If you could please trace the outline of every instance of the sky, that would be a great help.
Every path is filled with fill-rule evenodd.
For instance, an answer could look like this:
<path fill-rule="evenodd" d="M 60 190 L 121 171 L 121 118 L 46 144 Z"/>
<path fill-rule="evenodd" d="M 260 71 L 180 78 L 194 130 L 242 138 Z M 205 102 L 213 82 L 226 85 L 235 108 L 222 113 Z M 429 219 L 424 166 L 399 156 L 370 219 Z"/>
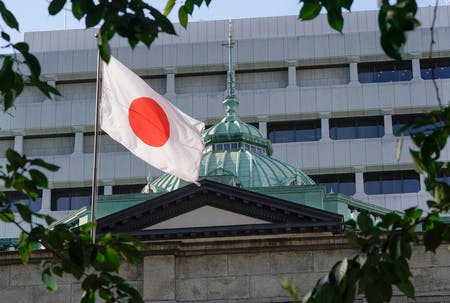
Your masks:
<path fill-rule="evenodd" d="M 213 0 L 208 8 L 205 5 L 200 9 L 196 11 L 190 21 L 233 19 L 255 17 L 282 16 L 283 15 L 297 15 L 300 8 L 297 0 Z M 14 13 L 20 24 L 20 33 L 12 31 L 8 31 L 12 36 L 13 41 L 17 42 L 23 40 L 23 32 L 67 29 L 84 28 L 84 22 L 76 20 L 68 10 L 66 14 L 67 18 L 64 18 L 64 13 L 54 16 L 49 15 L 47 9 L 50 0 L 4 0 L 6 7 Z M 354 0 L 352 11 L 365 10 L 372 10 L 377 9 L 377 0 Z M 163 9 L 166 0 L 148 0 L 147 2 L 156 7 Z M 434 5 L 435 0 L 417 0 L 420 6 L 425 6 Z M 177 11 L 176 7 L 169 16 L 173 22 L 177 22 Z M 440 5 L 445 5 L 449 0 L 439 0 Z M 178 4 L 183 1 L 177 0 Z M 0 22 L 1 27 L 5 25 Z"/>

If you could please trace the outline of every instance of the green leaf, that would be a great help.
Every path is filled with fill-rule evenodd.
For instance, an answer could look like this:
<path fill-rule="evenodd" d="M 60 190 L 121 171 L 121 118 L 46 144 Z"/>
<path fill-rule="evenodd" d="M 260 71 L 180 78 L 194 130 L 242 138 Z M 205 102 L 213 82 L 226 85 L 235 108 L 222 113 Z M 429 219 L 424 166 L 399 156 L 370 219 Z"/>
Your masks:
<path fill-rule="evenodd" d="M 47 225 L 51 225 L 52 223 L 56 221 L 56 219 L 48 215 L 47 215 L 44 217 L 47 224 Z"/>
<path fill-rule="evenodd" d="M 90 222 L 83 224 L 80 228 L 83 233 L 87 233 L 92 230 L 92 229 L 96 227 L 96 223 L 94 222 Z"/>
<path fill-rule="evenodd" d="M 415 290 L 414 285 L 410 282 L 412 281 L 408 280 L 397 284 L 396 285 L 400 291 L 410 298 L 415 298 Z"/>
<path fill-rule="evenodd" d="M 15 17 L 5 6 L 2 0 L 0 3 L 0 13 L 3 20 L 8 26 L 19 31 L 19 25 Z"/>
<path fill-rule="evenodd" d="M 423 238 L 423 242 L 427 251 L 429 251 L 436 252 L 436 248 L 441 244 L 442 240 L 442 234 L 446 227 L 443 223 L 439 222 L 435 222 L 433 227 L 426 231 Z"/>
<path fill-rule="evenodd" d="M 288 292 L 294 302 L 297 302 L 298 300 L 298 293 L 293 282 L 289 278 L 283 277 L 281 278 L 280 279 L 280 284 L 282 288 Z"/>
<path fill-rule="evenodd" d="M 32 214 L 28 206 L 24 204 L 16 203 L 15 206 L 17 209 L 20 215 L 25 222 L 31 223 L 32 219 Z"/>
<path fill-rule="evenodd" d="M 373 223 L 371 219 L 368 215 L 364 213 L 360 213 L 357 218 L 357 222 L 360 229 L 364 234 L 370 234 L 373 229 Z"/>
<path fill-rule="evenodd" d="M 178 17 L 181 25 L 185 28 L 187 27 L 188 21 L 188 15 L 186 10 L 184 6 L 181 6 L 178 12 Z"/>
<path fill-rule="evenodd" d="M 29 257 L 34 249 L 35 245 L 35 243 L 31 241 L 29 241 L 29 237 L 26 233 L 22 232 L 19 237 L 19 246 L 18 248 L 21 259 L 23 264 L 27 264 L 29 259 Z"/>
<path fill-rule="evenodd" d="M 1 36 L 4 40 L 8 42 L 10 41 L 10 37 L 9 34 L 5 33 L 7 32 L 1 31 Z"/>
<path fill-rule="evenodd" d="M 15 217 L 11 210 L 7 209 L 4 209 L 0 210 L 0 220 L 4 221 L 2 222 L 10 223 L 14 221 Z"/>
<path fill-rule="evenodd" d="M 342 32 L 344 23 L 344 20 L 341 12 L 340 10 L 338 11 L 328 11 L 327 17 L 328 19 L 329 25 L 334 29 L 339 32 Z"/>
<path fill-rule="evenodd" d="M 164 9 L 164 15 L 167 16 L 169 15 L 173 8 L 175 4 L 175 0 L 168 0 Z"/>
<path fill-rule="evenodd" d="M 91 7 L 87 12 L 85 23 L 87 28 L 89 28 L 95 26 L 101 21 L 105 14 L 105 6 L 100 3 L 101 4 Z"/>
<path fill-rule="evenodd" d="M 32 180 L 35 184 L 36 185 L 43 188 L 47 188 L 48 187 L 48 183 L 47 178 L 43 173 L 38 170 L 34 169 L 30 169 L 29 171 L 30 177 L 31 175 Z"/>
<path fill-rule="evenodd" d="M 353 5 L 353 0 L 341 0 L 342 4 L 342 7 L 350 11 L 351 9 L 352 3 Z"/>
<path fill-rule="evenodd" d="M 304 2 L 304 3 L 300 11 L 299 18 L 302 20 L 311 20 L 318 16 L 322 8 L 322 5 L 318 2 L 320 1 L 315 1 L 311 2 Z"/>
<path fill-rule="evenodd" d="M 66 3 L 66 0 L 53 0 L 49 5 L 48 10 L 49 14 L 53 16 L 60 12 L 64 7 Z"/>
<path fill-rule="evenodd" d="M 30 164 L 33 165 L 38 166 L 50 171 L 54 172 L 58 170 L 59 168 L 59 166 L 52 164 L 48 163 L 41 159 L 32 159 L 34 160 L 30 160 Z"/>
<path fill-rule="evenodd" d="M 114 268 L 117 271 L 120 265 L 120 260 L 116 250 L 110 247 L 106 247 L 105 255 L 106 261 L 110 263 Z"/>
<path fill-rule="evenodd" d="M 55 281 L 51 273 L 49 268 L 47 268 L 41 271 L 41 278 L 44 284 L 49 291 L 54 292 L 57 290 L 57 286 Z"/>
<path fill-rule="evenodd" d="M 154 16 L 155 20 L 158 24 L 162 31 L 169 34 L 176 35 L 176 32 L 173 26 L 173 25 L 167 17 L 162 14 L 157 10 L 151 7 L 150 6 L 150 11 L 153 16 Z"/>
<path fill-rule="evenodd" d="M 74 17 L 78 20 L 79 20 L 84 16 L 84 12 L 81 8 L 80 3 L 79 1 L 72 1 L 72 13 Z"/>

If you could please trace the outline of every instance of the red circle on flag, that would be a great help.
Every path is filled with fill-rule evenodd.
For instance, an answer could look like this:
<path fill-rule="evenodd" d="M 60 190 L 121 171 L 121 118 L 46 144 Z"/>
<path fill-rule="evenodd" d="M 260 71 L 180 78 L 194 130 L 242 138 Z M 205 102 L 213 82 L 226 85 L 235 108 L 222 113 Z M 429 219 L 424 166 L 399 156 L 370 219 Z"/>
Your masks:
<path fill-rule="evenodd" d="M 155 147 L 160 147 L 166 143 L 170 136 L 170 124 L 166 114 L 159 104 L 154 99 L 146 97 L 139 97 L 132 101 L 128 111 L 128 118 L 131 127 L 136 136 L 146 144 Z"/>

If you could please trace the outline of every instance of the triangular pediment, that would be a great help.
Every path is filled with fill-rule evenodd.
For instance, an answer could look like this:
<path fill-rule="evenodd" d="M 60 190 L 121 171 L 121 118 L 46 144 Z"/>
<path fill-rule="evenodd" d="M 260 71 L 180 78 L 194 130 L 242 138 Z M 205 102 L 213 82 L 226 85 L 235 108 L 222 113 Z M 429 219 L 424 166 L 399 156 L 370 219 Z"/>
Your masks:
<path fill-rule="evenodd" d="M 264 224 L 272 223 L 271 222 L 233 212 L 218 208 L 206 205 L 201 207 L 153 225 L 143 229 L 145 230 L 168 229 L 190 228 L 209 227 L 245 225 Z"/>
<path fill-rule="evenodd" d="M 284 233 L 289 232 L 341 232 L 343 216 L 329 212 L 235 187 L 207 180 L 201 180 L 199 186 L 193 184 L 154 198 L 134 206 L 102 218 L 98 220 L 98 232 L 129 233 L 143 238 L 150 239 L 216 236 L 248 234 Z"/>

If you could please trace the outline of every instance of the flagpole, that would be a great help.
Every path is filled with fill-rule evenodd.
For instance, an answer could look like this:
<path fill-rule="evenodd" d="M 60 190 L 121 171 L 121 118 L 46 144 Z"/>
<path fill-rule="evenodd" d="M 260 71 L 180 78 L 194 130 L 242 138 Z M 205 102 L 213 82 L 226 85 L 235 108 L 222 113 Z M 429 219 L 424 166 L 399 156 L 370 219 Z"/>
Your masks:
<path fill-rule="evenodd" d="M 101 64 L 100 52 L 97 46 L 97 59 L 96 82 L 96 89 L 95 110 L 94 133 L 93 161 L 92 178 L 92 184 L 91 207 L 91 222 L 96 223 L 96 205 L 98 194 L 97 166 L 98 162 L 98 149 L 97 151 L 98 143 L 99 121 L 99 109 L 100 101 L 99 103 L 100 93 L 100 62 Z M 94 244 L 96 240 L 96 227 L 91 229 L 91 236 Z M 95 37 L 98 39 L 98 32 Z"/>

